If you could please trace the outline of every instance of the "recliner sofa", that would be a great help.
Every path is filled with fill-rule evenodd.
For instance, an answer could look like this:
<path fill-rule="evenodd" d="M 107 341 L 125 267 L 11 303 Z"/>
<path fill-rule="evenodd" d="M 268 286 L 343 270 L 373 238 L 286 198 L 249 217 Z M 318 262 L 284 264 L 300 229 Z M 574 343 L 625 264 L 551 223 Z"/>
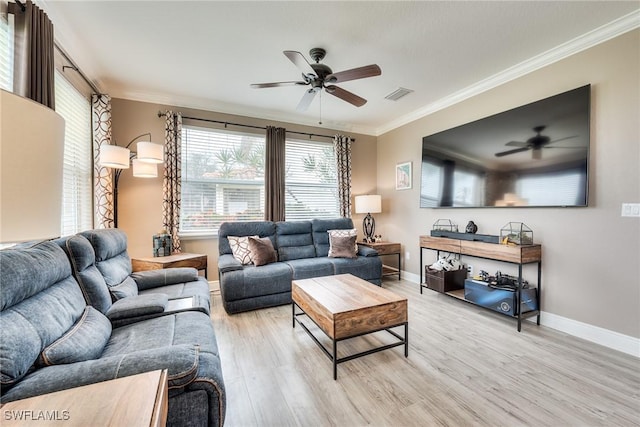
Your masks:
<path fill-rule="evenodd" d="M 353 229 L 353 222 L 349 217 L 336 219 L 315 219 L 308 221 L 287 221 L 277 222 L 265 221 L 243 222 L 226 222 L 221 225 L 218 233 L 219 241 L 219 258 L 218 263 L 220 290 L 224 309 L 228 314 L 291 303 L 291 280 L 323 276 L 349 273 L 377 285 L 381 285 L 382 263 L 376 251 L 370 248 L 358 245 L 357 258 L 329 258 L 329 230 L 346 230 Z M 250 264 L 244 265 L 234 257 L 229 241 L 230 236 L 250 236 L 269 237 L 277 253 L 277 262 L 259 266 Z"/>
<path fill-rule="evenodd" d="M 80 286 L 73 275 L 70 259 L 57 242 L 48 241 L 32 244 L 24 244 L 0 251 L 0 270 L 2 285 L 0 296 L 0 402 L 7 402 L 158 369 L 167 369 L 169 386 L 168 425 L 222 426 L 224 421 L 226 395 L 215 333 L 208 313 L 196 310 L 170 313 L 116 327 L 99 310 L 88 304 Z M 187 286 L 171 284 L 177 295 L 182 295 Z M 87 274 L 96 274 L 96 270 L 90 268 Z"/>

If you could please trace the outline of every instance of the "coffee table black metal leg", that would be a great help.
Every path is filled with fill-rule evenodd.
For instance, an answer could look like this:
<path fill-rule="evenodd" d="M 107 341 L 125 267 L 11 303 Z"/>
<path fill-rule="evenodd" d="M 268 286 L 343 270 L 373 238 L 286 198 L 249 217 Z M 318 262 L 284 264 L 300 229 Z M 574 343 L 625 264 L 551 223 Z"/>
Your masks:
<path fill-rule="evenodd" d="M 295 328 L 296 319 L 295 318 L 295 303 L 292 303 L 292 327 Z"/>
<path fill-rule="evenodd" d="M 334 338 L 332 341 L 333 343 L 333 361 L 332 359 L 333 365 L 333 372 L 334 380 L 337 380 L 337 342 Z"/>
<path fill-rule="evenodd" d="M 405 340 L 405 357 L 408 357 L 408 321 L 404 326 L 405 332 L 404 330 Z"/>

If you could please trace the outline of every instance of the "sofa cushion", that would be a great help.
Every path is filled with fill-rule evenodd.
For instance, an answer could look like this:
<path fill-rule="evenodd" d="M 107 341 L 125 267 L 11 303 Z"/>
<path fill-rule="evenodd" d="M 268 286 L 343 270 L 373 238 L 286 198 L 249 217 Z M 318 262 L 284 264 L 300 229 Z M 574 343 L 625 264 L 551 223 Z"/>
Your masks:
<path fill-rule="evenodd" d="M 315 277 L 325 276 L 334 274 L 334 268 L 332 263 L 326 258 L 309 258 L 305 259 L 301 259 L 286 261 L 284 262 L 291 268 L 293 275 L 292 279 L 297 280 Z"/>
<path fill-rule="evenodd" d="M 357 229 L 338 229 L 336 230 L 328 230 L 327 232 L 329 236 L 329 249 L 328 256 L 332 256 L 332 249 L 333 243 L 332 239 L 336 237 L 357 237 Z M 358 252 L 358 246 L 355 239 L 353 239 L 354 243 L 353 248 L 353 252 L 356 253 Z"/>
<path fill-rule="evenodd" d="M 227 236 L 234 258 L 239 261 L 243 265 L 247 265 L 252 263 L 251 252 L 249 246 L 249 236 Z M 250 237 L 258 237 L 257 235 Z"/>
<path fill-rule="evenodd" d="M 55 242 L 44 242 L 29 247 L 9 248 L 0 251 L 0 266 L 2 281 L 2 292 L 0 292 L 0 381 L 3 391 L 25 376 L 29 369 L 36 361 L 42 349 L 57 340 L 82 316 L 86 303 L 79 286 L 71 274 L 70 263 L 64 251 Z"/>
<path fill-rule="evenodd" d="M 137 296 L 138 294 L 138 289 L 136 283 L 132 277 L 126 277 L 120 284 L 108 287 L 113 298 L 111 298 L 115 301 L 125 298 Z"/>
<path fill-rule="evenodd" d="M 91 306 L 87 306 L 79 320 L 61 337 L 43 349 L 37 361 L 38 365 L 43 366 L 66 364 L 99 358 L 111 334 L 112 329 L 110 321 L 101 313 Z"/>
<path fill-rule="evenodd" d="M 107 312 L 111 306 L 112 302 L 112 297 L 103 276 L 97 268 L 95 264 L 95 252 L 90 242 L 83 235 L 77 235 L 62 239 L 61 245 L 67 254 L 71 263 L 74 275 L 79 284 L 88 305 L 92 306 L 99 310 L 103 314 Z"/>
<path fill-rule="evenodd" d="M 328 256 L 332 258 L 357 258 L 357 247 L 355 242 L 357 237 L 355 235 L 349 236 L 329 235 L 330 243 L 330 248 Z"/>
<path fill-rule="evenodd" d="M 328 255 L 329 247 L 329 238 L 328 231 L 333 230 L 354 229 L 352 219 L 350 218 L 336 218 L 332 219 L 313 219 L 311 222 L 312 226 L 313 240 L 316 251 L 316 257 L 325 257 Z"/>
<path fill-rule="evenodd" d="M 282 221 L 276 223 L 276 237 L 278 256 L 279 261 L 283 261 L 306 258 L 314 258 L 316 254 L 312 236 L 311 222 L 307 221 L 294 221 L 288 222 Z"/>
<path fill-rule="evenodd" d="M 224 278 L 220 283 L 221 291 L 221 295 L 224 300 L 230 301 L 292 291 L 291 290 L 292 271 L 289 265 L 282 262 L 277 262 L 258 267 L 251 265 L 245 266 L 243 270 L 225 273 Z"/>
<path fill-rule="evenodd" d="M 260 238 L 249 236 L 249 242 L 250 256 L 255 266 L 260 266 L 275 262 L 277 261 L 277 255 L 272 243 L 268 237 Z"/>
<path fill-rule="evenodd" d="M 130 274 L 137 286 L 138 291 L 140 291 L 157 287 L 189 282 L 199 280 L 198 272 L 195 268 L 189 267 L 173 267 L 164 269 L 140 271 Z"/>

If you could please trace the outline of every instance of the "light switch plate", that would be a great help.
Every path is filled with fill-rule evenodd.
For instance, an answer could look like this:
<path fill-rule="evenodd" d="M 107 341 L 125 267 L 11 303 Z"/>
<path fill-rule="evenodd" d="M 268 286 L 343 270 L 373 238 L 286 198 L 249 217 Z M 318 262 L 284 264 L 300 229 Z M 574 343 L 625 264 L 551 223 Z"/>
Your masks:
<path fill-rule="evenodd" d="M 623 203 L 622 206 L 622 211 L 621 216 L 624 217 L 640 217 L 640 203 Z"/>

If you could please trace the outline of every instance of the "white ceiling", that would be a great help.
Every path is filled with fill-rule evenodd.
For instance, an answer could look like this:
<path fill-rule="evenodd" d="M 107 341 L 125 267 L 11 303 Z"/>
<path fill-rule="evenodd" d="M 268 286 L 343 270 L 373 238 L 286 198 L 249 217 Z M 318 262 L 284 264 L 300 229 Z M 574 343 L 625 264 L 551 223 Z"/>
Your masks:
<path fill-rule="evenodd" d="M 592 39 L 598 41 L 611 34 L 602 28 L 620 32 L 640 25 L 639 1 L 449 1 L 395 2 L 361 1 L 342 2 L 282 1 L 82 1 L 36 0 L 47 12 L 54 23 L 57 41 L 102 91 L 116 97 L 217 111 L 302 124 L 318 125 L 321 103 L 323 127 L 377 135 L 409 121 L 483 82 L 508 78 L 504 71 L 530 68 L 549 51 L 567 54 Z M 295 109 L 304 91 L 303 87 L 252 89 L 250 83 L 299 80 L 301 72 L 282 54 L 282 50 L 298 50 L 308 58 L 308 50 L 319 46 L 328 50 L 324 62 L 335 72 L 375 63 L 382 68 L 382 76 L 342 83 L 341 87 L 368 99 L 368 103 L 359 108 L 323 92 L 321 102 L 317 96 L 307 113 L 299 113 Z M 395 103 L 383 98 L 400 86 L 415 91 Z"/>

